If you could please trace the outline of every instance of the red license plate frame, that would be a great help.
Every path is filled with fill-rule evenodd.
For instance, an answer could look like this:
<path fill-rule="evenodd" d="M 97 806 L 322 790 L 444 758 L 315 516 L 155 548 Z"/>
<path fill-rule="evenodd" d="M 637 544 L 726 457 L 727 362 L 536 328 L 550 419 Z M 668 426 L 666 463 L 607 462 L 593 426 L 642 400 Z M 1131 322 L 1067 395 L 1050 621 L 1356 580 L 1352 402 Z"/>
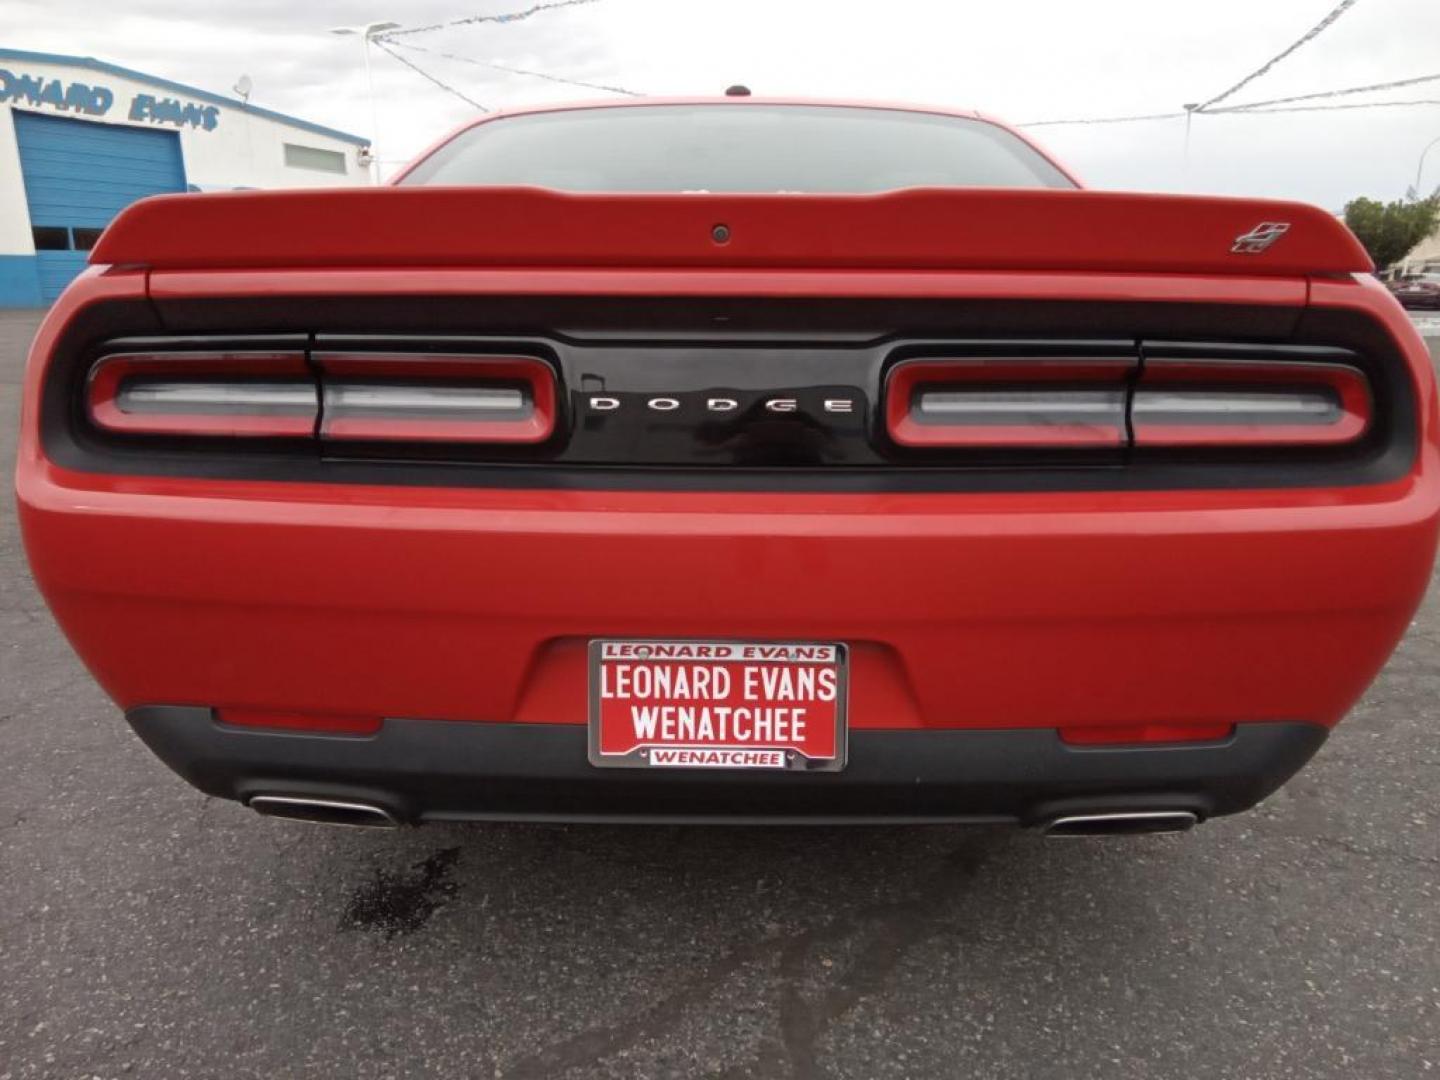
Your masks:
<path fill-rule="evenodd" d="M 837 642 L 626 638 L 592 640 L 588 646 L 589 762 L 599 768 L 686 769 L 734 769 L 789 772 L 833 772 L 843 769 L 847 759 L 849 658 L 846 646 Z"/>

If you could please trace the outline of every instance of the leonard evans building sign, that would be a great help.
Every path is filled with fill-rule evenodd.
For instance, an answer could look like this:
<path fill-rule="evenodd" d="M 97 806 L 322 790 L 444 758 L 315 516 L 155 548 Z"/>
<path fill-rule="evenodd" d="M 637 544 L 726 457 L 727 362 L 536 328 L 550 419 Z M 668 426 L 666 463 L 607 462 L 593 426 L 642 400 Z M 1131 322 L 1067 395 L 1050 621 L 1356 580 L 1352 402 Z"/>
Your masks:
<path fill-rule="evenodd" d="M 104 85 L 93 85 L 77 81 L 68 82 L 0 68 L 0 103 L 24 104 L 93 117 L 104 117 L 117 105 L 115 92 Z M 170 97 L 157 97 L 149 93 L 137 92 L 120 105 L 127 120 L 211 131 L 219 125 L 219 106 L 198 104 Z"/>

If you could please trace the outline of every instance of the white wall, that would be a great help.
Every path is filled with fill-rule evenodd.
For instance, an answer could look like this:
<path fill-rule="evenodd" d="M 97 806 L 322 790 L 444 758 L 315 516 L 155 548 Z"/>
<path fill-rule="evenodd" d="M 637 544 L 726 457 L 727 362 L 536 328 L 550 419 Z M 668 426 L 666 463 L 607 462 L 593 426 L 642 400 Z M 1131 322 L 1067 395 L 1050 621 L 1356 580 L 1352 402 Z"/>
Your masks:
<path fill-rule="evenodd" d="M 104 88 L 112 92 L 114 101 L 102 115 L 92 115 L 43 103 L 34 106 L 24 99 L 0 102 L 0 254 L 34 254 L 11 112 L 18 108 L 77 120 L 179 131 L 187 182 L 202 189 L 331 187 L 369 184 L 369 171 L 358 163 L 357 144 L 279 121 L 244 108 L 238 101 L 222 105 L 208 98 L 185 95 L 182 91 L 83 67 L 0 56 L 0 68 L 13 74 Z M 214 129 L 131 117 L 132 102 L 140 94 L 213 110 Z M 346 165 L 345 175 L 285 165 L 284 143 L 342 152 Z"/>
<path fill-rule="evenodd" d="M 1410 251 L 1401 262 L 1401 269 L 1408 272 L 1431 262 L 1440 263 L 1440 230 L 1437 231 Z"/>
<path fill-rule="evenodd" d="M 13 255 L 31 255 L 34 250 L 13 122 L 8 108 L 0 106 L 0 254 Z"/>
<path fill-rule="evenodd" d="M 358 163 L 358 148 L 353 144 L 302 129 L 298 129 L 254 113 L 222 108 L 217 115 L 217 127 L 212 131 L 183 129 L 180 136 L 188 181 L 205 189 L 216 187 L 296 188 L 364 185 L 370 182 L 369 170 Z M 285 165 L 283 146 L 288 143 L 344 153 L 348 172 L 344 175 Z"/>

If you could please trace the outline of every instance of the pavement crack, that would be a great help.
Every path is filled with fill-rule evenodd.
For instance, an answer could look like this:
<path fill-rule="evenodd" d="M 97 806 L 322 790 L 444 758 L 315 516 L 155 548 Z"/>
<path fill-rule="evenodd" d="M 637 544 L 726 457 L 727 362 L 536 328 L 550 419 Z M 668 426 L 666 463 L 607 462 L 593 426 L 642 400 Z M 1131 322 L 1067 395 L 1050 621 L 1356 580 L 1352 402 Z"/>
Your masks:
<path fill-rule="evenodd" d="M 554 1077 L 570 1069 L 591 1064 L 654 1036 L 663 1034 L 678 1024 L 689 1009 L 711 997 L 724 980 L 750 963 L 773 954 L 774 938 L 768 938 L 735 948 L 705 969 L 700 976 L 659 1001 L 630 1022 L 612 1027 L 589 1029 L 519 1060 L 498 1074 L 508 1080 L 525 1080 Z"/>
<path fill-rule="evenodd" d="M 791 1077 L 801 1080 L 819 1080 L 826 1075 L 818 1063 L 818 1043 L 828 1029 L 862 1002 L 883 988 L 908 951 L 942 929 L 947 903 L 964 881 L 973 876 L 983 861 L 983 854 L 969 846 L 950 854 L 920 892 L 913 898 L 867 909 L 844 924 L 836 924 L 829 934 L 802 935 L 791 942 L 781 959 L 781 975 L 785 980 L 779 1014 L 781 1033 L 789 1061 Z M 811 949 L 828 939 L 847 937 L 862 933 L 869 937 L 842 980 L 807 999 L 800 984 Z"/>
<path fill-rule="evenodd" d="M 975 873 L 984 856 L 971 844 L 945 857 L 939 869 L 911 899 L 873 905 L 825 924 L 793 934 L 772 935 L 735 948 L 704 969 L 696 978 L 669 994 L 627 1023 L 584 1031 L 520 1059 L 496 1073 L 507 1080 L 535 1080 L 557 1076 L 573 1069 L 590 1069 L 600 1061 L 665 1034 L 681 1024 L 687 1012 L 715 995 L 726 980 L 749 964 L 773 958 L 779 945 L 779 973 L 783 984 L 779 1020 L 783 1054 L 768 1053 L 744 1072 L 750 1075 L 785 1075 L 801 1080 L 824 1077 L 817 1061 L 817 1043 L 829 1026 L 883 986 L 910 948 L 942 929 L 946 904 L 960 884 Z M 847 972 L 846 984 L 826 989 L 815 1000 L 807 1000 L 798 986 L 816 947 L 860 934 L 869 934 L 869 940 Z"/>
<path fill-rule="evenodd" d="M 1333 848 L 1351 855 L 1376 861 L 1392 861 L 1425 868 L 1434 868 L 1440 865 L 1440 858 L 1411 854 L 1386 847 L 1376 848 L 1368 848 L 1344 839 L 1320 835 L 1306 836 L 1292 832 L 1284 834 L 1294 839 L 1310 840 L 1324 846 Z"/>

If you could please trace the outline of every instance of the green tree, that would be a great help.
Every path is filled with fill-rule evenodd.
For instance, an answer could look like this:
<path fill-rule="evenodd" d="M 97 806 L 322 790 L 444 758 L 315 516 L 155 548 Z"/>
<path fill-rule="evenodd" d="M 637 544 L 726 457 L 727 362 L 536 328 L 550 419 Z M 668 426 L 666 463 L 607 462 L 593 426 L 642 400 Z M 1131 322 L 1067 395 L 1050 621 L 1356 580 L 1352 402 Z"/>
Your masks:
<path fill-rule="evenodd" d="M 1435 232 L 1440 220 L 1440 195 L 1433 195 L 1428 198 L 1395 201 L 1386 204 L 1364 197 L 1358 197 L 1345 205 L 1344 221 L 1368 252 L 1379 270 L 1383 270 L 1403 257 L 1419 243 Z"/>

